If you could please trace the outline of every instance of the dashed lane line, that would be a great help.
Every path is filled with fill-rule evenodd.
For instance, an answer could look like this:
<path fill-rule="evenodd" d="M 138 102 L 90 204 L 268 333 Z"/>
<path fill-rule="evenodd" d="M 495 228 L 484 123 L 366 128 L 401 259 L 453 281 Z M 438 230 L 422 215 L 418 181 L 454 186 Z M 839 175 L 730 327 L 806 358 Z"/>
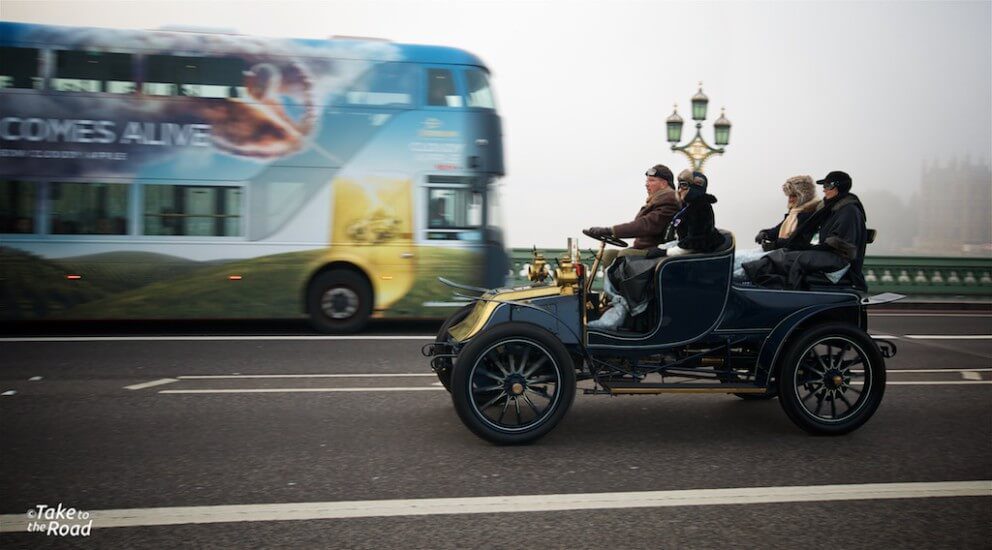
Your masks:
<path fill-rule="evenodd" d="M 976 381 L 974 380 L 953 380 L 951 381 L 886 381 L 886 386 L 893 385 L 987 385 L 992 384 L 992 380 L 987 381 L 983 380 Z"/>
<path fill-rule="evenodd" d="M 949 368 L 947 369 L 886 369 L 886 373 L 952 373 L 975 372 L 992 372 L 992 368 Z"/>
<path fill-rule="evenodd" d="M 240 522 L 293 521 L 381 517 L 540 512 L 575 510 L 594 510 L 810 502 L 977 497 L 992 497 L 992 480 L 970 481 L 887 483 L 732 488 L 541 495 L 314 502 L 94 510 L 89 512 L 94 529 L 108 528 Z M 0 532 L 24 532 L 31 521 L 26 514 L 0 514 Z"/>
<path fill-rule="evenodd" d="M 992 340 L 992 335 L 968 335 L 963 334 L 959 335 L 906 335 L 903 337 L 916 340 Z"/>
<path fill-rule="evenodd" d="M 874 312 L 869 310 L 869 316 L 878 317 L 952 317 L 975 318 L 985 318 L 992 317 L 992 313 L 982 312 L 967 313 L 965 312 L 953 312 L 935 313 L 913 312 L 900 313 L 892 312 Z"/>
<path fill-rule="evenodd" d="M 133 390 L 138 390 L 156 386 L 178 382 L 178 379 L 172 378 L 165 378 L 142 383 L 125 386 L 124 389 Z"/>

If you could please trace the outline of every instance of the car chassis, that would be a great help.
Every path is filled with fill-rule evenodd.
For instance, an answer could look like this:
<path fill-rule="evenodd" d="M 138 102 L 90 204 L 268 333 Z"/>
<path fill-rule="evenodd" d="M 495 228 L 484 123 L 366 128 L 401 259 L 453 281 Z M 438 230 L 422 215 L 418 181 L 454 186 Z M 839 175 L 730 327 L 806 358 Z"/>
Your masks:
<path fill-rule="evenodd" d="M 580 382 L 585 394 L 729 393 L 749 401 L 778 398 L 786 414 L 796 425 L 813 434 L 839 435 L 864 425 L 879 406 L 885 389 L 885 359 L 895 356 L 896 346 L 890 341 L 871 338 L 867 332 L 867 307 L 903 298 L 895 293 L 871 297 L 851 287 L 826 284 L 802 291 L 769 289 L 732 283 L 734 238 L 723 231 L 724 243 L 716 252 L 655 259 L 651 302 L 633 330 L 590 329 L 587 322 L 601 314 L 606 300 L 591 288 L 607 243 L 626 248 L 625 242 L 611 237 L 604 238 L 590 270 L 585 267 L 571 239 L 551 278 L 546 260 L 536 249 L 528 275 L 533 285 L 513 288 L 483 289 L 446 281 L 467 304 L 445 320 L 434 342 L 422 349 L 442 384 L 450 393 L 460 420 L 477 435 L 495 444 L 521 444 L 535 441 L 553 429 L 570 407 Z"/>

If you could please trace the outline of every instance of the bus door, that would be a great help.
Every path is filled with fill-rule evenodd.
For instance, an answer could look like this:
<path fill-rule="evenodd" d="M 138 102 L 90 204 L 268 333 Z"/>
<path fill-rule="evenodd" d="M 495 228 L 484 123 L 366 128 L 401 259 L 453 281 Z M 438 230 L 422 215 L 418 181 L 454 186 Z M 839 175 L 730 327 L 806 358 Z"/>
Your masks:
<path fill-rule="evenodd" d="M 465 284 L 480 285 L 485 283 L 485 180 L 474 176 L 458 176 L 443 174 L 427 174 L 421 189 L 418 228 L 420 282 L 425 286 L 425 307 L 453 307 L 451 289 L 437 282 L 437 277 L 441 276 Z"/>

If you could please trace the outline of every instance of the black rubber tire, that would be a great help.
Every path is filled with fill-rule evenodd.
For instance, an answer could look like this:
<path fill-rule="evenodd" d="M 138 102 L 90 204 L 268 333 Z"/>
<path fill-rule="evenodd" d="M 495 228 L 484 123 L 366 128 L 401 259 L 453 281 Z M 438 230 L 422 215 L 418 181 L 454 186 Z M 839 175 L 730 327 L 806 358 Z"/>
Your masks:
<path fill-rule="evenodd" d="M 452 375 L 451 393 L 455 409 L 463 423 L 479 437 L 497 445 L 514 445 L 527 444 L 537 440 L 553 429 L 564 416 L 574 400 L 576 389 L 575 367 L 567 350 L 557 338 L 544 329 L 528 323 L 511 322 L 497 326 L 476 336 L 465 346 L 456 359 Z M 502 429 L 483 419 L 472 399 L 473 372 L 477 362 L 481 362 L 484 354 L 505 342 L 523 342 L 544 353 L 551 359 L 549 367 L 559 380 L 555 392 L 555 397 L 535 420 L 533 424 L 516 429 Z"/>
<path fill-rule="evenodd" d="M 447 333 L 450 328 L 464 320 L 471 313 L 475 306 L 475 303 L 471 303 L 457 310 L 446 319 L 438 331 L 435 340 L 436 343 L 442 343 L 447 341 Z M 450 358 L 438 358 L 435 364 L 437 368 L 435 372 L 443 387 L 450 393 L 451 375 L 453 363 Z"/>
<path fill-rule="evenodd" d="M 371 288 L 367 280 L 361 275 L 355 272 L 346 270 L 335 270 L 320 274 L 312 280 L 307 292 L 307 309 L 309 313 L 310 323 L 315 330 L 326 333 L 352 333 L 360 331 L 367 326 L 372 312 L 373 298 Z M 357 299 L 357 306 L 353 314 L 345 318 L 336 319 L 327 314 L 321 304 L 325 294 L 336 289 L 342 289 L 348 292 Z"/>
<path fill-rule="evenodd" d="M 782 357 L 777 378 L 779 401 L 787 416 L 799 427 L 814 435 L 842 435 L 857 429 L 870 419 L 880 404 L 884 393 L 886 377 L 884 359 L 872 338 L 859 328 L 847 324 L 833 323 L 806 330 L 789 344 Z M 795 381 L 804 359 L 813 346 L 829 338 L 839 339 L 856 346 L 859 357 L 863 354 L 863 372 L 871 375 L 869 387 L 862 386 L 862 393 L 868 392 L 848 407 L 855 410 L 847 418 L 830 421 L 817 417 L 803 405 Z M 833 404 L 837 403 L 836 399 L 832 399 Z"/>

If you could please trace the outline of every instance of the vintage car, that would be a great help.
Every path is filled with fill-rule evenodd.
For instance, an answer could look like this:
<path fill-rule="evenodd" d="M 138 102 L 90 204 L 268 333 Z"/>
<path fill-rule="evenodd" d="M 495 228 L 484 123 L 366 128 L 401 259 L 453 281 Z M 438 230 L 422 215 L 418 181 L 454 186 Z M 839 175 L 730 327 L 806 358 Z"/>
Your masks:
<path fill-rule="evenodd" d="M 520 444 L 535 441 L 553 429 L 569 409 L 580 383 L 586 394 L 728 393 L 749 401 L 778 397 L 783 410 L 796 425 L 813 434 L 843 434 L 858 428 L 872 416 L 883 398 L 886 375 L 884 359 L 895 355 L 896 346 L 868 335 L 866 307 L 902 298 L 892 293 L 873 297 L 841 283 L 801 291 L 768 289 L 732 283 L 734 237 L 723 230 L 724 244 L 713 253 L 658 258 L 654 264 L 652 300 L 636 327 L 607 330 L 589 328 L 587 322 L 598 317 L 606 301 L 592 288 L 606 244 L 625 247 L 627 243 L 611 237 L 604 239 L 590 269 L 583 264 L 571 239 L 552 276 L 542 255 L 535 250 L 529 273 L 532 286 L 483 290 L 441 279 L 470 303 L 451 315 L 439 330 L 436 340 L 422 349 L 442 384 L 450 391 L 455 409 L 463 423 L 478 436 L 496 444 Z"/>

